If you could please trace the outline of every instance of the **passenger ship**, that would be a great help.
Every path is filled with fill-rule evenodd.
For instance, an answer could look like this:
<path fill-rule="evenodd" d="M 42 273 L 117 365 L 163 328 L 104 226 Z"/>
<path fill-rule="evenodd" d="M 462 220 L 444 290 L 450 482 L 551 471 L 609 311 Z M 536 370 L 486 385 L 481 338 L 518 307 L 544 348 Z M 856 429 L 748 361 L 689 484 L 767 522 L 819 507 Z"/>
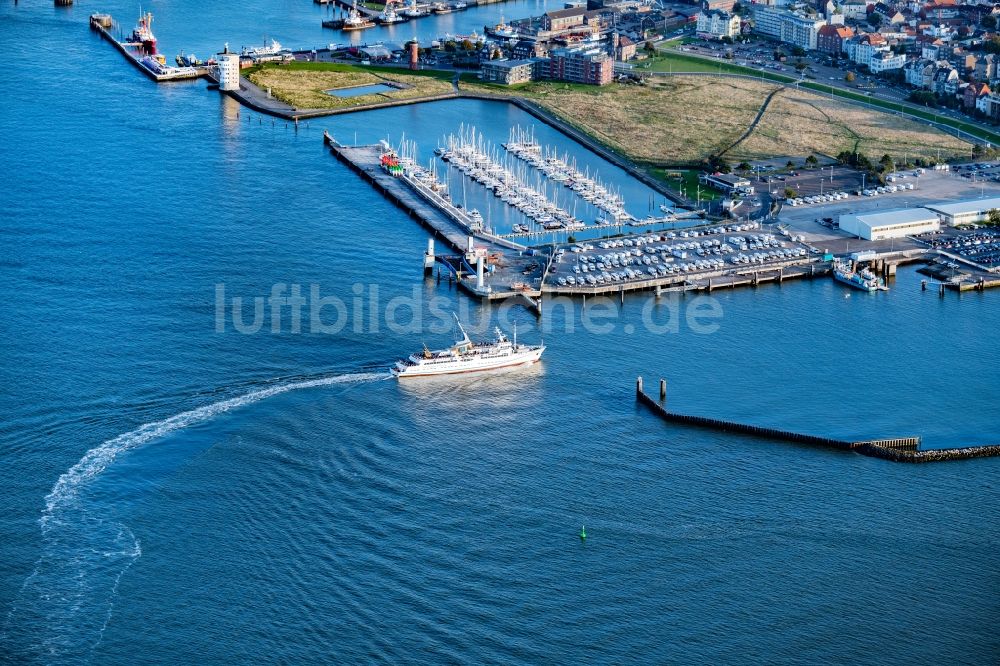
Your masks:
<path fill-rule="evenodd" d="M 537 346 L 518 344 L 516 338 L 516 326 L 512 343 L 499 328 L 495 329 L 496 337 L 492 342 L 472 343 L 460 322 L 457 322 L 463 337 L 448 349 L 432 351 L 425 347 L 423 352 L 410 355 L 407 359 L 398 361 L 392 369 L 392 374 L 398 378 L 423 377 L 484 371 L 532 364 L 538 361 L 545 348 L 543 344 Z"/>

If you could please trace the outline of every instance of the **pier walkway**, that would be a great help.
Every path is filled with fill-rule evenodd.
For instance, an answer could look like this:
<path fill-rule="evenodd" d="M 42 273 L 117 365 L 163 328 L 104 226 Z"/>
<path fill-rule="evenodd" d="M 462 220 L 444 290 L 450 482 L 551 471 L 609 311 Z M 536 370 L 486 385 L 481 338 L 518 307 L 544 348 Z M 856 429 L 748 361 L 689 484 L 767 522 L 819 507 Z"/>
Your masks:
<path fill-rule="evenodd" d="M 636 384 L 636 396 L 638 401 L 666 421 L 686 425 L 691 425 L 726 432 L 743 434 L 775 441 L 810 445 L 850 452 L 894 462 L 936 462 L 1000 456 L 1000 445 L 990 445 L 955 448 L 919 450 L 920 437 L 905 437 L 871 440 L 851 441 L 794 432 L 713 418 L 678 413 L 666 410 L 666 380 L 660 380 L 660 402 L 655 400 L 643 391 L 643 379 L 639 377 Z"/>

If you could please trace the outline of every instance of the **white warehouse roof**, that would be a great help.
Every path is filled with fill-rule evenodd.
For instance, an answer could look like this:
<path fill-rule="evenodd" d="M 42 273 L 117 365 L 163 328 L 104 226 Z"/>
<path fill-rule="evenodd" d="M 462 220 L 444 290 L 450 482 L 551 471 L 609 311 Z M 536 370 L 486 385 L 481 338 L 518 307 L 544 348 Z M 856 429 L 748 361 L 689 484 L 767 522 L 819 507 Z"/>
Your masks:
<path fill-rule="evenodd" d="M 906 236 L 933 230 L 939 228 L 939 219 L 936 213 L 925 208 L 910 208 L 860 214 L 841 215 L 839 225 L 841 230 L 869 240 L 876 240 Z"/>
<path fill-rule="evenodd" d="M 988 198 L 982 199 L 969 200 L 947 204 L 937 204 L 929 205 L 926 207 L 941 214 L 952 216 L 966 214 L 975 214 L 988 211 L 995 208 L 1000 210 L 1000 198 Z"/>
<path fill-rule="evenodd" d="M 905 209 L 895 209 L 882 212 L 861 214 L 854 216 L 861 222 L 872 228 L 877 227 L 890 226 L 937 220 L 937 215 L 926 208 L 909 208 Z"/>

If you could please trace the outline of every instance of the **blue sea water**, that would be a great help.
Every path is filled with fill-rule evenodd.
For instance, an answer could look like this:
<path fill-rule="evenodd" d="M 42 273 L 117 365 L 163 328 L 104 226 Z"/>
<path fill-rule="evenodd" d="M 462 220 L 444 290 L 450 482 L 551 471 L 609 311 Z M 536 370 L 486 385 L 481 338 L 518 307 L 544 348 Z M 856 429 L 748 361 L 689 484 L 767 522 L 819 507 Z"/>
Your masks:
<path fill-rule="evenodd" d="M 6 293 L 0 331 L 0 658 L 11 663 L 436 662 L 741 662 L 984 663 L 998 659 L 998 460 L 915 466 L 665 425 L 633 402 L 634 379 L 668 377 L 670 405 L 688 411 L 850 438 L 920 434 L 931 447 L 1000 441 L 995 402 L 1000 378 L 997 295 L 920 292 L 918 275 L 904 269 L 888 293 L 863 296 L 823 279 L 714 294 L 712 302 L 628 297 L 623 304 L 587 304 L 588 317 L 610 311 L 607 333 L 585 325 L 582 303 L 550 303 L 540 324 L 523 309 L 488 313 L 492 320 L 517 320 L 520 336 L 548 344 L 543 363 L 529 370 L 441 383 L 400 384 L 385 377 L 387 364 L 414 349 L 448 343 L 448 333 L 370 325 L 371 300 L 412 299 L 423 322 L 431 322 L 434 307 L 464 311 L 475 324 L 481 310 L 452 288 L 420 277 L 426 233 L 328 154 L 321 142 L 323 128 L 352 141 L 408 138 L 429 150 L 443 135 L 471 122 L 496 142 L 532 119 L 507 105 L 475 101 L 444 102 L 312 121 L 296 128 L 247 111 L 198 82 L 156 86 L 87 29 L 87 13 L 107 10 L 127 23 L 138 8 L 117 0 L 100 7 L 24 3 L 0 7 L 0 36 L 9 53 L 0 75 L 0 159 L 5 177 L 0 200 L 0 274 Z M 323 11 L 305 0 L 260 0 L 251 7 L 181 1 L 148 3 L 161 44 L 203 55 L 221 43 L 260 43 L 265 33 L 292 47 L 333 40 L 317 26 Z M 279 332 L 240 333 L 229 314 L 217 332 L 216 289 L 244 300 L 244 324 L 276 284 L 312 286 L 361 313 L 336 334 L 291 332 L 290 309 L 283 310 Z M 429 20 L 404 29 L 455 33 L 543 6 L 517 2 Z M 715 331 L 697 333 L 694 307 L 721 310 Z M 535 131 L 583 160 L 595 160 L 547 127 Z M 647 191 L 627 182 L 625 195 L 645 208 Z"/>

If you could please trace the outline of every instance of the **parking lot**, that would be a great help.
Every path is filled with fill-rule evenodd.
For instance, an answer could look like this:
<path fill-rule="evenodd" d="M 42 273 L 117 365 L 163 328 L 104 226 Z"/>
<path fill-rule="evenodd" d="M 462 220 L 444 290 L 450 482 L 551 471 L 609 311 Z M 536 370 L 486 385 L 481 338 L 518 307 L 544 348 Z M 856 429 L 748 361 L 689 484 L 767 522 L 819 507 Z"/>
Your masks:
<path fill-rule="evenodd" d="M 689 276 L 744 267 L 760 267 L 808 258 L 810 252 L 807 247 L 790 239 L 762 229 L 756 221 L 741 224 L 721 225 L 694 230 L 638 235 L 589 243 L 576 243 L 558 250 L 546 280 L 549 284 L 570 289 L 576 286 L 602 286 L 607 284 L 636 282 L 678 276 Z"/>
<path fill-rule="evenodd" d="M 833 165 L 808 169 L 798 169 L 786 174 L 768 175 L 761 176 L 759 188 L 767 187 L 775 196 L 783 196 L 786 188 L 794 190 L 797 197 L 802 198 L 842 192 L 853 192 L 861 188 L 865 183 L 864 174 L 850 168 L 838 165 Z"/>
<path fill-rule="evenodd" d="M 931 234 L 921 235 L 921 239 L 926 241 L 930 247 L 946 251 L 990 269 L 1000 266 L 1000 230 L 992 229 L 979 229 L 974 231 Z"/>
<path fill-rule="evenodd" d="M 899 249 L 922 246 L 906 239 L 898 239 L 874 242 L 862 240 L 840 231 L 824 220 L 839 222 L 840 215 L 877 212 L 956 201 L 1000 196 L 1000 184 L 989 180 L 972 181 L 961 176 L 961 172 L 928 170 L 918 177 L 910 176 L 897 182 L 913 183 L 914 188 L 870 196 L 858 196 L 852 193 L 847 197 L 836 201 L 797 206 L 784 205 L 777 220 L 813 246 L 837 253 L 868 248 L 882 250 Z"/>

